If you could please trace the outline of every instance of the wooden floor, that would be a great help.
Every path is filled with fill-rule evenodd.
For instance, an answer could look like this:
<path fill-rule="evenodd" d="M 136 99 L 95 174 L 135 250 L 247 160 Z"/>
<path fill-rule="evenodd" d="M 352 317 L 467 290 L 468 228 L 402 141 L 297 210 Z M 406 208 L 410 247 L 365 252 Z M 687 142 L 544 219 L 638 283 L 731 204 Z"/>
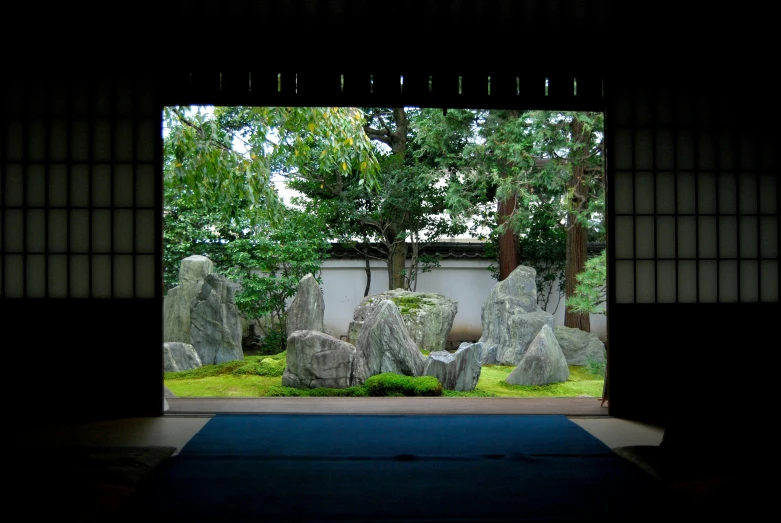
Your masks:
<path fill-rule="evenodd" d="M 405 415 L 426 414 L 554 414 L 579 417 L 609 417 L 607 401 L 603 407 L 598 398 L 428 398 L 420 397 L 398 398 L 357 398 L 343 397 L 315 398 L 293 397 L 275 397 L 271 398 L 167 398 L 169 407 L 165 415 L 211 415 L 219 413 L 291 413 L 314 414 L 401 414 Z"/>

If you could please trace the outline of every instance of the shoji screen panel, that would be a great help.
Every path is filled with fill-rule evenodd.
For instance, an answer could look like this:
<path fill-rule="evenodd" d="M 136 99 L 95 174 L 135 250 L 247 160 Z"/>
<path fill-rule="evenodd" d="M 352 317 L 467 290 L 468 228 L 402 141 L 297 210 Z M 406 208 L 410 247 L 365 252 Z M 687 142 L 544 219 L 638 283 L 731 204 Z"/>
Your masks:
<path fill-rule="evenodd" d="M 696 77 L 684 74 L 636 78 L 616 76 L 606 81 L 606 124 L 608 177 L 608 336 L 610 343 L 610 412 L 613 416 L 663 419 L 679 408 L 679 416 L 741 408 L 737 399 L 709 395 L 722 377 L 726 386 L 741 379 L 728 370 L 747 363 L 742 359 L 754 357 L 754 350 L 765 345 L 761 331 L 777 321 L 779 290 L 779 164 L 776 146 L 778 133 L 766 115 L 770 108 L 760 95 L 762 83 L 715 77 Z M 753 383 L 753 399 L 761 397 L 762 384 Z"/>
<path fill-rule="evenodd" d="M 156 77 L 139 73 L 110 75 L 88 71 L 63 73 L 43 68 L 36 72 L 4 71 L 0 114 L 0 297 L 6 327 L 14 331 L 16 345 L 6 350 L 4 363 L 10 370 L 36 366 L 36 380 L 45 386 L 28 388 L 23 402 L 14 399 L 4 404 L 8 412 L 35 423 L 105 419 L 115 417 L 160 415 L 162 411 L 162 244 L 161 115 L 157 100 Z"/>
<path fill-rule="evenodd" d="M 757 303 L 778 301 L 779 232 L 778 227 L 779 186 L 774 138 L 761 127 L 735 119 L 725 97 L 676 91 L 674 87 L 650 87 L 621 93 L 615 101 L 615 110 L 608 118 L 612 139 L 610 180 L 611 232 L 614 260 L 612 283 L 614 303 Z"/>
<path fill-rule="evenodd" d="M 0 297 L 9 298 L 153 298 L 161 292 L 157 255 L 161 229 L 156 203 L 159 198 L 156 171 L 159 160 L 160 116 L 155 108 L 152 89 L 129 76 L 109 76 L 94 82 L 53 75 L 40 79 L 22 79 L 13 85 L 4 101 L 0 148 L 0 216 L 2 220 L 0 250 Z"/>

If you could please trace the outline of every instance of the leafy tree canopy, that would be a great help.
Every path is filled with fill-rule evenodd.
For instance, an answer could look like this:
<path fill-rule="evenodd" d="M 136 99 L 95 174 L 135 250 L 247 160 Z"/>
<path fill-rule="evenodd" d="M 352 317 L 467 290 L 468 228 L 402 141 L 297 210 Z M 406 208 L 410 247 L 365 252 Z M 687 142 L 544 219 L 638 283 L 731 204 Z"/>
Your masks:
<path fill-rule="evenodd" d="M 606 251 L 603 250 L 599 255 L 593 257 L 586 261 L 585 270 L 577 275 L 577 284 L 574 294 L 566 298 L 566 305 L 574 311 L 583 313 L 596 314 L 607 314 L 606 310 L 603 306 L 606 300 Z"/>
<path fill-rule="evenodd" d="M 300 177 L 315 177 L 320 173 L 337 171 L 346 176 L 355 176 L 357 185 L 370 189 L 378 187 L 377 179 L 378 165 L 370 140 L 363 131 L 363 114 L 355 108 L 315 107 L 216 107 L 211 110 L 188 107 L 165 107 L 164 120 L 166 131 L 164 180 L 166 187 L 177 190 L 177 198 L 192 202 L 208 202 L 229 218 L 237 218 L 240 212 L 253 223 L 264 219 L 271 222 L 278 221 L 283 207 L 271 181 L 272 173 L 278 170 Z M 307 161 L 313 148 L 318 151 L 319 160 L 316 164 Z"/>
<path fill-rule="evenodd" d="M 586 228 L 592 241 L 604 240 L 604 167 L 602 155 L 603 117 L 601 113 L 487 110 L 426 110 L 418 127 L 416 155 L 419 159 L 439 165 L 449 173 L 448 207 L 461 215 L 474 215 L 473 227 L 491 230 L 488 236 L 492 250 L 496 250 L 498 237 L 509 230 L 518 236 L 522 260 L 537 270 L 541 304 L 547 304 L 554 278 L 575 277 L 565 274 L 567 254 L 567 234 L 577 225 Z M 498 221 L 496 201 L 512 201 L 511 212 Z"/>

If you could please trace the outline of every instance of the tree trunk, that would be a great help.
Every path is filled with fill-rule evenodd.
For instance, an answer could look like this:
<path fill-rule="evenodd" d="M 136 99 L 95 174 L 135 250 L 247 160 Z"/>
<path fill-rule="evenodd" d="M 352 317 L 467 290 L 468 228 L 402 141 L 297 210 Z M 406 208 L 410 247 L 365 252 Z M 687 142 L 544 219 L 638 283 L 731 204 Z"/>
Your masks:
<path fill-rule="evenodd" d="M 369 251 L 369 243 L 367 239 L 366 246 L 364 254 L 365 264 L 366 280 L 366 284 L 364 293 L 364 297 L 368 296 L 370 291 L 371 283 L 371 275 L 372 277 L 371 270 L 370 259 L 368 249 Z"/>
<path fill-rule="evenodd" d="M 404 289 L 405 285 L 404 270 L 406 266 L 407 246 L 406 242 L 398 242 L 394 243 L 391 239 L 389 250 L 388 259 L 388 264 L 389 290 L 393 290 L 399 288 Z"/>
<path fill-rule="evenodd" d="M 520 244 L 517 235 L 508 227 L 498 238 L 499 281 L 506 279 L 510 274 L 520 263 Z M 506 219 L 514 210 L 517 202 L 517 196 L 499 202 L 497 207 L 498 223 L 501 224 L 505 223 Z"/>
<path fill-rule="evenodd" d="M 576 275 L 584 271 L 587 254 L 587 248 L 588 230 L 581 225 L 573 222 L 574 218 L 572 214 L 568 214 L 568 224 L 570 227 L 568 230 L 566 248 L 567 264 L 565 274 L 565 292 L 566 296 L 572 296 L 577 284 Z M 566 308 L 565 313 L 564 325 L 573 328 L 577 328 L 586 332 L 590 332 L 590 315 L 587 313 L 575 313 Z"/>
<path fill-rule="evenodd" d="M 565 296 L 573 296 L 577 283 L 576 276 L 585 270 L 585 264 L 587 256 L 588 228 L 577 222 L 577 215 L 570 211 L 567 215 L 567 229 L 566 252 L 567 261 L 565 275 Z M 588 199 L 588 186 L 584 184 L 585 172 L 583 163 L 579 160 L 582 156 L 582 152 L 573 149 L 570 156 L 572 160 L 572 174 L 567 186 L 572 190 L 570 205 L 573 210 L 585 209 Z M 566 308 L 564 323 L 566 327 L 577 328 L 586 332 L 590 332 L 590 313 L 575 313 Z M 582 123 L 574 118 L 571 125 L 573 143 L 583 142 L 589 138 L 584 135 Z"/>
<path fill-rule="evenodd" d="M 499 277 L 499 281 L 506 279 L 520 264 L 520 243 L 516 232 L 509 228 L 505 232 L 501 234 L 497 240 L 498 244 Z M 497 221 L 500 225 L 506 222 L 507 217 L 513 213 L 517 205 L 517 196 L 515 193 L 513 196 L 505 200 L 499 202 L 497 206 Z M 509 110 L 504 113 L 503 119 L 507 121 L 516 119 L 520 117 L 520 112 L 515 110 Z M 505 164 L 501 169 L 509 170 L 510 166 Z"/>
<path fill-rule="evenodd" d="M 390 237 L 388 239 L 391 246 L 389 254 L 388 266 L 389 272 L 389 289 L 406 288 L 404 274 L 406 266 L 406 262 L 408 247 L 406 240 L 396 243 L 396 237 L 399 233 L 404 232 L 403 224 L 397 224 L 389 228 Z M 391 146 L 393 154 L 402 158 L 406 155 L 407 145 L 407 136 L 409 124 L 405 109 L 402 107 L 392 109 L 396 127 L 395 131 L 390 135 L 391 141 Z"/>
<path fill-rule="evenodd" d="M 409 125 L 409 121 L 407 117 L 405 109 L 402 107 L 393 109 L 394 120 L 396 127 L 395 131 L 390 135 L 391 147 L 393 154 L 403 157 L 406 155 L 407 143 L 407 136 Z"/>
<path fill-rule="evenodd" d="M 406 241 L 397 242 L 396 238 L 398 234 L 405 231 L 405 223 L 392 223 L 385 234 L 385 240 L 388 246 L 388 254 L 387 265 L 389 281 L 389 289 L 405 288 L 405 282 L 404 271 L 406 267 L 406 260 L 408 247 Z M 373 129 L 365 128 L 371 139 L 380 141 L 391 147 L 393 155 L 404 158 L 407 150 L 407 135 L 409 127 L 409 121 L 403 107 L 393 108 L 393 114 L 395 129 L 392 133 L 390 128 L 382 129 Z"/>

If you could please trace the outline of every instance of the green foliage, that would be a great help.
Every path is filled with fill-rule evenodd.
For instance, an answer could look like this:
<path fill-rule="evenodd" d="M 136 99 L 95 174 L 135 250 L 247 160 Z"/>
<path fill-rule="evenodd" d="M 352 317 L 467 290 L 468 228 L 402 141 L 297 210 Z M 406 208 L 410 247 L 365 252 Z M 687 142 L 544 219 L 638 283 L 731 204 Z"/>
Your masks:
<path fill-rule="evenodd" d="M 249 238 L 253 230 L 249 228 L 249 219 L 241 217 L 250 212 L 246 201 L 235 204 L 240 215 L 232 219 L 226 217 L 217 206 L 208 202 L 196 203 L 180 198 L 178 190 L 166 188 L 164 194 L 163 245 L 163 268 L 164 286 L 166 290 L 178 285 L 179 271 L 182 259 L 192 255 L 206 255 L 221 271 L 232 265 L 223 245 L 236 239 Z"/>
<path fill-rule="evenodd" d="M 264 334 L 259 343 L 256 350 L 261 355 L 271 355 L 276 354 L 286 346 L 287 333 L 281 322 L 278 322 L 272 325 L 267 326 Z"/>
<path fill-rule="evenodd" d="M 281 377 L 269 377 L 254 375 L 242 375 L 226 374 L 228 375 L 210 376 L 197 379 L 166 379 L 164 383 L 177 397 L 263 397 L 268 395 L 269 389 L 280 383 Z"/>
<path fill-rule="evenodd" d="M 362 128 L 363 114 L 356 108 L 312 107 L 211 107 L 164 107 L 164 180 L 166 187 L 176 189 L 185 203 L 205 203 L 218 207 L 223 215 L 232 218 L 238 215 L 239 203 L 245 201 L 249 204 L 250 219 L 278 223 L 283 206 L 278 198 L 271 182 L 271 173 L 282 168 L 286 171 L 301 172 L 303 161 L 314 147 L 321 153 L 316 169 L 323 172 L 336 170 L 347 176 L 357 176 L 356 184 L 369 189 L 377 187 L 377 163 L 371 143 Z M 235 149 L 238 142 L 242 150 Z"/>
<path fill-rule="evenodd" d="M 274 359 L 266 357 L 258 361 L 254 360 L 251 362 L 232 371 L 232 374 L 237 375 L 254 375 L 271 377 L 282 376 L 286 367 L 286 360 Z"/>
<path fill-rule="evenodd" d="M 603 388 L 603 380 L 594 376 L 584 366 L 569 365 L 570 375 L 567 381 L 537 386 L 511 385 L 506 382 L 506 377 L 493 385 L 505 391 L 505 395 L 517 397 L 569 397 L 584 396 L 601 397 Z M 508 375 L 515 367 L 509 367 Z"/>
<path fill-rule="evenodd" d="M 516 222 L 515 227 L 523 227 L 523 234 L 519 235 L 519 243 L 523 264 L 535 269 L 535 278 L 538 304 L 546 311 L 552 297 L 558 301 L 564 294 L 566 259 L 566 228 L 563 224 L 564 218 L 562 210 L 550 202 L 529 204 L 529 220 L 522 226 Z M 504 229 L 498 226 L 489 236 L 489 240 L 486 246 L 486 256 L 498 259 L 498 234 Z M 499 276 L 498 267 L 492 264 L 489 269 L 496 280 Z"/>
<path fill-rule="evenodd" d="M 606 300 L 606 252 L 604 249 L 600 254 L 587 260 L 585 264 L 585 270 L 576 275 L 577 283 L 574 294 L 566 299 L 566 306 L 574 312 L 578 312 L 596 314 L 608 314 L 603 305 Z"/>
<path fill-rule="evenodd" d="M 451 390 L 443 389 L 443 396 L 446 397 L 497 397 L 497 394 L 476 387 L 473 391 L 455 391 Z"/>
<path fill-rule="evenodd" d="M 231 263 L 224 271 L 225 275 L 241 284 L 242 290 L 236 295 L 235 303 L 247 319 L 265 319 L 258 324 L 264 332 L 264 352 L 272 351 L 275 345 L 278 351 L 284 350 L 287 336 L 286 329 L 286 309 L 290 300 L 296 293 L 300 280 L 308 274 L 313 274 L 318 283 L 322 283 L 320 275 L 320 267 L 331 245 L 321 234 L 322 221 L 316 216 L 292 209 L 284 210 L 285 219 L 279 225 L 251 238 L 242 238 L 224 244 L 225 252 Z"/>
<path fill-rule="evenodd" d="M 536 284 L 538 295 L 538 304 L 546 311 L 552 297 L 558 301 L 564 294 L 566 259 L 566 228 L 563 224 L 563 215 L 551 202 L 530 206 L 530 218 L 524 235 L 519 236 L 520 249 L 523 257 L 523 263 L 535 269 L 536 273 Z M 558 287 L 554 286 L 558 280 Z"/>
<path fill-rule="evenodd" d="M 365 381 L 364 385 L 367 389 L 370 396 L 442 396 L 442 386 L 436 378 L 431 376 L 411 377 L 393 373 L 382 373 L 370 377 Z"/>
<path fill-rule="evenodd" d="M 300 279 L 311 272 L 319 281 L 321 263 L 327 256 L 332 244 L 322 235 L 323 223 L 319 216 L 284 207 L 280 212 L 282 219 L 277 225 L 250 219 L 250 207 L 246 202 L 236 205 L 236 216 L 229 218 L 222 214 L 217 206 L 206 203 L 199 205 L 180 199 L 174 189 L 166 189 L 164 228 L 164 283 L 167 290 L 178 284 L 178 272 L 183 258 L 195 254 L 207 256 L 213 261 L 215 271 L 240 284 L 241 289 L 234 298 L 239 309 L 248 320 L 263 319 L 259 324 L 263 335 L 261 350 L 265 353 L 277 353 L 284 350 L 286 341 L 285 323 L 287 302 L 295 294 Z"/>
<path fill-rule="evenodd" d="M 259 363 L 248 363 L 234 370 L 231 374 L 236 375 L 263 375 L 258 372 L 259 368 Z"/>
<path fill-rule="evenodd" d="M 602 150 L 603 117 L 601 113 L 535 111 L 477 110 L 453 110 L 444 115 L 433 109 L 422 112 L 425 118 L 419 125 L 417 153 L 420 159 L 436 163 L 449 172 L 448 209 L 474 218 L 472 230 L 488 228 L 491 232 L 482 239 L 487 239 L 487 254 L 497 259 L 497 237 L 509 230 L 518 236 L 523 264 L 534 267 L 537 273 L 538 302 L 544 307 L 552 297 L 558 299 L 563 295 L 566 260 L 566 236 L 570 226 L 576 222 L 588 228 L 590 241 L 604 240 L 604 166 Z M 516 202 L 514 210 L 506 216 L 497 216 L 497 201 Z M 488 268 L 497 279 L 498 268 L 494 265 Z M 559 289 L 552 288 L 556 278 L 560 281 Z"/>
<path fill-rule="evenodd" d="M 430 164 L 419 161 L 405 149 L 414 150 L 419 109 L 366 109 L 365 125 L 375 143 L 405 144 L 393 153 L 378 144 L 375 150 L 378 168 L 378 188 L 368 191 L 358 184 L 355 176 L 345 176 L 341 171 L 319 172 L 317 176 L 289 176 L 288 186 L 302 193 L 303 197 L 295 199 L 294 203 L 323 218 L 328 228 L 328 235 L 345 245 L 353 247 L 368 259 L 382 259 L 389 263 L 394 251 L 408 243 L 412 246 L 410 259 L 403 271 L 395 276 L 404 281 L 404 288 L 414 291 L 419 273 L 428 272 L 439 264 L 439 259 L 431 256 L 418 255 L 418 246 L 435 241 L 440 237 L 459 235 L 467 229 L 464 221 L 446 211 L 445 200 L 447 188 L 440 183 L 442 172 Z M 309 163 L 316 166 L 322 153 L 313 147 L 309 152 Z M 399 127 L 396 117 L 406 121 Z M 311 168 L 302 167 L 302 172 L 312 172 Z"/>
<path fill-rule="evenodd" d="M 189 370 L 176 372 L 168 372 L 164 373 L 164 380 L 175 380 L 198 379 L 209 377 L 246 374 L 255 374 L 261 376 L 275 376 L 278 374 L 267 374 L 266 371 L 260 372 L 250 372 L 251 369 L 270 368 L 277 368 L 281 365 L 283 371 L 286 364 L 286 351 L 272 356 L 247 356 L 242 360 L 235 360 L 219 364 L 211 365 L 205 365 L 201 367 Z M 268 363 L 264 363 L 267 359 Z"/>
<path fill-rule="evenodd" d="M 606 363 L 604 360 L 600 361 L 592 359 L 588 359 L 584 365 L 585 370 L 593 376 L 597 378 L 604 379 L 606 375 Z"/>
<path fill-rule="evenodd" d="M 308 273 L 318 276 L 331 244 L 322 234 L 323 223 L 317 216 L 281 206 L 268 176 L 270 166 L 297 165 L 298 151 L 306 151 L 310 140 L 322 139 L 329 143 L 335 139 L 335 125 L 345 125 L 340 131 L 353 145 L 342 144 L 323 156 L 322 162 L 356 164 L 356 176 L 362 180 L 374 179 L 376 161 L 356 117 L 358 113 L 349 110 L 264 108 L 216 108 L 209 112 L 182 107 L 165 109 L 167 134 L 164 140 L 164 288 L 169 289 L 178 284 L 178 274 L 182 258 L 195 254 L 208 256 L 214 264 L 213 270 L 242 285 L 235 298 L 238 307 L 247 320 L 257 320 L 262 332 L 261 352 L 269 354 L 285 350 L 285 312 L 288 300 L 295 294 L 299 280 Z M 239 152 L 233 149 L 236 140 L 243 142 L 246 152 Z M 273 131 L 278 137 L 272 145 L 269 136 Z M 355 146 L 355 134 L 361 139 Z"/>
<path fill-rule="evenodd" d="M 184 371 L 174 372 L 164 372 L 164 380 L 200 379 L 207 377 L 220 376 L 234 373 L 232 372 L 246 365 L 250 361 L 248 357 L 243 360 L 236 360 L 220 364 L 212 365 L 206 365 L 197 368 Z"/>
<path fill-rule="evenodd" d="M 483 365 L 476 388 L 472 391 L 461 392 L 445 391 L 444 395 L 458 397 L 574 397 L 583 395 L 597 397 L 602 396 L 603 380 L 594 376 L 582 366 L 569 365 L 570 376 L 567 381 L 562 383 L 556 383 L 543 386 L 518 386 L 506 384 L 506 379 L 515 367 L 499 365 Z"/>
<path fill-rule="evenodd" d="M 282 376 L 286 367 L 286 361 L 284 360 L 269 358 L 262 358 L 258 366 L 258 375 L 265 376 Z"/>
<path fill-rule="evenodd" d="M 604 379 L 593 373 L 599 369 L 599 365 L 594 365 L 595 369 L 590 369 L 589 365 L 579 366 L 569 365 L 570 376 L 567 382 L 535 387 L 512 386 L 504 382 L 514 366 L 484 365 L 476 388 L 472 391 L 452 391 L 442 389 L 436 379 L 431 377 L 414 378 L 393 374 L 373 376 L 362 386 L 340 389 L 323 388 L 311 389 L 299 389 L 282 386 L 280 376 L 271 377 L 254 374 L 240 374 L 233 371 L 251 364 L 256 366 L 270 357 L 246 357 L 243 361 L 231 362 L 178 373 L 165 373 L 165 384 L 179 397 L 257 397 L 280 396 L 319 397 L 362 397 L 382 395 L 395 396 L 418 396 L 439 395 L 453 397 L 572 397 L 584 395 L 598 397 L 602 395 Z M 279 365 L 285 362 L 286 353 L 270 356 Z"/>
<path fill-rule="evenodd" d="M 342 389 L 332 388 L 325 388 L 301 389 L 279 385 L 273 385 L 265 396 L 276 397 L 363 397 L 368 396 L 368 390 L 363 386 L 350 387 Z"/>
<path fill-rule="evenodd" d="M 394 296 L 389 299 L 398 307 L 399 311 L 402 315 L 414 311 L 418 310 L 422 301 L 421 296 Z"/>

